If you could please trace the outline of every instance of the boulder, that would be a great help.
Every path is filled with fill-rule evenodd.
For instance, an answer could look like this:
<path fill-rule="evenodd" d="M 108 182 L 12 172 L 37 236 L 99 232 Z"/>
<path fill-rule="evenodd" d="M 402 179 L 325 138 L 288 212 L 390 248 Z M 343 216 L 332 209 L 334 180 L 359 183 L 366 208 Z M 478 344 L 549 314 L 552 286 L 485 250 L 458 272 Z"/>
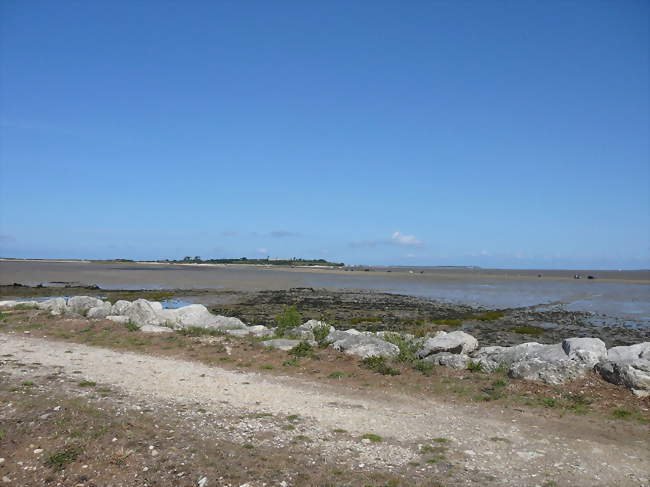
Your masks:
<path fill-rule="evenodd" d="M 294 338 L 311 341 L 315 340 L 314 329 L 318 329 L 322 328 L 327 330 L 327 334 L 331 333 L 334 329 L 334 327 L 325 323 L 321 321 L 315 320 L 308 320 L 308 321 L 297 327 L 286 332 L 285 335 Z"/>
<path fill-rule="evenodd" d="M 25 307 L 34 308 L 38 307 L 39 302 L 31 300 L 29 301 L 21 301 L 11 300 L 9 301 L 0 301 L 0 307 L 8 308 Z"/>
<path fill-rule="evenodd" d="M 111 311 L 111 315 L 123 315 L 124 311 L 131 305 L 131 302 L 124 300 L 119 300 L 113 304 L 112 307 Z"/>
<path fill-rule="evenodd" d="M 603 341 L 597 338 L 569 338 L 562 341 L 562 347 L 569 359 L 577 361 L 589 367 L 593 367 L 599 362 L 607 358 L 607 352 L 605 344 Z"/>
<path fill-rule="evenodd" d="M 105 319 L 118 323 L 125 324 L 129 323 L 130 319 L 128 316 L 118 315 L 110 315 L 105 317 L 107 318 Z"/>
<path fill-rule="evenodd" d="M 478 348 L 478 342 L 473 336 L 461 331 L 456 331 L 449 333 L 440 330 L 433 338 L 426 339 L 417 353 L 418 358 L 423 358 L 433 354 L 444 352 L 456 354 L 467 354 L 474 351 Z"/>
<path fill-rule="evenodd" d="M 148 333 L 168 333 L 173 332 L 173 330 L 167 327 L 155 325 L 144 325 L 140 327 L 140 331 Z"/>
<path fill-rule="evenodd" d="M 607 353 L 607 360 L 615 362 L 619 362 L 624 361 L 628 362 L 640 359 L 650 360 L 650 342 L 642 342 L 642 343 L 626 346 L 621 346 L 610 348 Z"/>
<path fill-rule="evenodd" d="M 160 324 L 157 314 L 146 299 L 139 299 L 134 301 L 123 311 L 123 315 L 128 316 L 131 322 L 140 327 L 147 325 L 156 325 Z"/>
<path fill-rule="evenodd" d="M 535 358 L 548 361 L 565 360 L 568 358 L 560 344 L 548 345 L 543 345 L 536 342 L 530 342 L 508 347 L 502 347 L 498 346 L 484 347 L 471 354 L 472 360 L 482 365 L 484 370 L 488 371 L 492 371 L 496 369 L 502 364 L 509 366 L 519 361 Z"/>
<path fill-rule="evenodd" d="M 366 358 L 372 356 L 383 356 L 389 358 L 395 358 L 399 353 L 399 348 L 395 345 L 373 335 L 355 334 L 337 331 L 331 331 L 326 340 L 336 350 L 362 358 Z"/>
<path fill-rule="evenodd" d="M 14 300 L 3 300 L 5 301 L 0 301 L 0 308 L 12 308 L 16 306 L 19 302 Z"/>
<path fill-rule="evenodd" d="M 163 310 L 163 306 L 162 303 L 155 301 L 149 301 L 149 303 L 154 310 L 154 311 L 159 312 Z"/>
<path fill-rule="evenodd" d="M 444 366 L 456 369 L 466 369 L 470 359 L 467 355 L 463 354 L 457 354 L 446 352 L 430 355 L 422 360 L 431 363 L 435 365 Z"/>
<path fill-rule="evenodd" d="M 518 361 L 511 365 L 507 375 L 513 378 L 517 378 L 534 381 L 540 381 L 547 384 L 558 385 L 565 383 L 567 381 L 576 379 L 584 375 L 589 368 L 585 366 L 581 363 L 570 359 L 551 361 L 538 357 L 532 357 Z"/>
<path fill-rule="evenodd" d="M 301 340 L 295 340 L 280 338 L 276 339 L 273 339 L 261 342 L 264 347 L 270 348 L 274 348 L 280 350 L 286 351 L 290 350 L 301 343 Z"/>
<path fill-rule="evenodd" d="M 59 315 L 65 313 L 67 304 L 65 298 L 59 297 L 54 298 L 39 302 L 37 305 L 38 308 L 44 310 L 49 310 L 51 315 Z"/>
<path fill-rule="evenodd" d="M 92 307 L 86 312 L 86 317 L 90 319 L 103 319 L 112 314 L 111 313 L 112 307 L 110 302 L 103 302 L 101 306 Z"/>
<path fill-rule="evenodd" d="M 70 312 L 86 316 L 85 315 L 91 308 L 104 306 L 104 302 L 100 299 L 92 297 L 86 296 L 75 296 L 68 299 L 67 303 L 67 307 Z"/>
<path fill-rule="evenodd" d="M 646 397 L 650 395 L 650 342 L 644 342 L 636 345 L 614 347 L 608 350 L 606 360 L 596 365 L 596 369 L 605 380 L 612 383 L 626 386 L 636 395 L 640 397 Z"/>
<path fill-rule="evenodd" d="M 275 332 L 265 326 L 261 325 L 256 325 L 248 328 L 248 332 L 253 335 L 260 337 L 273 336 Z"/>
<path fill-rule="evenodd" d="M 650 360 L 640 359 L 635 360 L 614 362 L 610 361 L 602 362 L 596 365 L 596 369 L 605 380 L 612 383 L 625 386 L 631 390 L 634 394 L 640 397 L 645 397 L 650 396 Z"/>
<path fill-rule="evenodd" d="M 157 314 L 161 322 L 166 324 L 174 328 L 180 328 L 197 327 L 209 329 L 222 330 L 244 329 L 248 328 L 242 321 L 234 317 L 219 316 L 211 314 L 205 306 L 198 304 L 195 304 L 175 309 L 168 309 L 160 311 Z"/>

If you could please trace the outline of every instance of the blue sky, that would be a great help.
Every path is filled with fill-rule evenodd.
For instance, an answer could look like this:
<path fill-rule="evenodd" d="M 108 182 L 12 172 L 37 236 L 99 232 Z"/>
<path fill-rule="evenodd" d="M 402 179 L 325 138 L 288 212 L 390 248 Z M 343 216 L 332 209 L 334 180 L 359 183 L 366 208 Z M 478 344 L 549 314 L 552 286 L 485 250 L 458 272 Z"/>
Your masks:
<path fill-rule="evenodd" d="M 479 265 L 487 267 L 563 267 L 650 268 L 650 215 L 648 2 L 428 1 L 397 2 L 201 1 L 3 1 L 0 6 L 0 255 L 15 257 L 143 258 L 268 256 L 325 258 L 350 263 L 416 265 Z"/>

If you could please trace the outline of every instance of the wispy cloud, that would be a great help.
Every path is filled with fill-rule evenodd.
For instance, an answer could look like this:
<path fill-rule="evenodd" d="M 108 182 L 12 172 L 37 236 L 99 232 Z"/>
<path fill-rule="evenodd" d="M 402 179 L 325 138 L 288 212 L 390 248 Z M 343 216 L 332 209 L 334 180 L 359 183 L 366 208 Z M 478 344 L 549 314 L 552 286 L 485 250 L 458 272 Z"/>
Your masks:
<path fill-rule="evenodd" d="M 384 239 L 354 241 L 349 243 L 349 246 L 353 248 L 373 248 L 382 245 L 407 246 L 408 247 L 424 247 L 424 242 L 412 235 L 406 235 L 397 231 L 392 234 L 390 238 Z"/>
<path fill-rule="evenodd" d="M 406 246 L 421 247 L 424 243 L 413 235 L 405 235 L 397 231 L 392 234 L 391 239 L 395 244 Z"/>
<path fill-rule="evenodd" d="M 268 249 L 266 248 L 259 248 L 255 250 L 259 254 L 264 255 L 268 255 Z"/>

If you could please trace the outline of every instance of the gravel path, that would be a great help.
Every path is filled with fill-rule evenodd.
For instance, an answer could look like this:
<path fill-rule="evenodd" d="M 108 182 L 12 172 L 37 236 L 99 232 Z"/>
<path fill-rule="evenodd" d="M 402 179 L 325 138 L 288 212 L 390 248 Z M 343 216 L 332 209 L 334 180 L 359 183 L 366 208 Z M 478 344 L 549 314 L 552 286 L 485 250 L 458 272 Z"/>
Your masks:
<path fill-rule="evenodd" d="M 230 414 L 239 411 L 292 415 L 296 414 L 308 420 L 314 429 L 325 433 L 339 427 L 355 435 L 370 433 L 381 435 L 388 441 L 374 444 L 363 444 L 366 453 L 360 458 L 367 465 L 403 465 L 417 457 L 417 444 L 430 444 L 433 438 L 449 439 L 456 459 L 469 472 L 496 477 L 502 485 L 525 486 L 565 485 L 580 486 L 650 486 L 650 441 L 645 427 L 624 426 L 569 414 L 559 419 L 539 418 L 527 413 L 471 405 L 461 406 L 440 401 L 395 396 L 374 391 L 358 392 L 292 378 L 272 377 L 250 372 L 234 372 L 197 363 L 26 337 L 0 334 L 0 355 L 12 354 L 12 358 L 27 363 L 40 363 L 45 370 L 57 369 L 65 374 L 117 387 L 140 400 L 184 404 L 201 404 L 203 408 Z M 345 455 L 346 443 L 329 442 L 321 446 L 333 456 Z M 550 478 L 561 479 L 561 484 L 547 483 Z M 4 370 L 9 373 L 20 373 L 15 370 Z"/>

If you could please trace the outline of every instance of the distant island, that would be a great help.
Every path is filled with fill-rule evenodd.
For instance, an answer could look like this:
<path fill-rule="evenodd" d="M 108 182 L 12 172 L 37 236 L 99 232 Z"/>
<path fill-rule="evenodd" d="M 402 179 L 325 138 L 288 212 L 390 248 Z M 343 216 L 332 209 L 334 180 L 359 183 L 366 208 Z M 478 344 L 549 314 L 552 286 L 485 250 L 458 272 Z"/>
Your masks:
<path fill-rule="evenodd" d="M 193 257 L 187 256 L 180 260 L 159 260 L 156 262 L 167 263 L 180 263 L 185 264 L 189 263 L 196 264 L 237 264 L 260 265 L 295 266 L 316 266 L 339 267 L 343 267 L 345 263 L 330 262 L 324 259 L 304 259 L 300 258 L 284 259 L 274 259 L 266 258 L 262 259 L 245 257 L 237 258 L 203 259 L 198 256 Z"/>

